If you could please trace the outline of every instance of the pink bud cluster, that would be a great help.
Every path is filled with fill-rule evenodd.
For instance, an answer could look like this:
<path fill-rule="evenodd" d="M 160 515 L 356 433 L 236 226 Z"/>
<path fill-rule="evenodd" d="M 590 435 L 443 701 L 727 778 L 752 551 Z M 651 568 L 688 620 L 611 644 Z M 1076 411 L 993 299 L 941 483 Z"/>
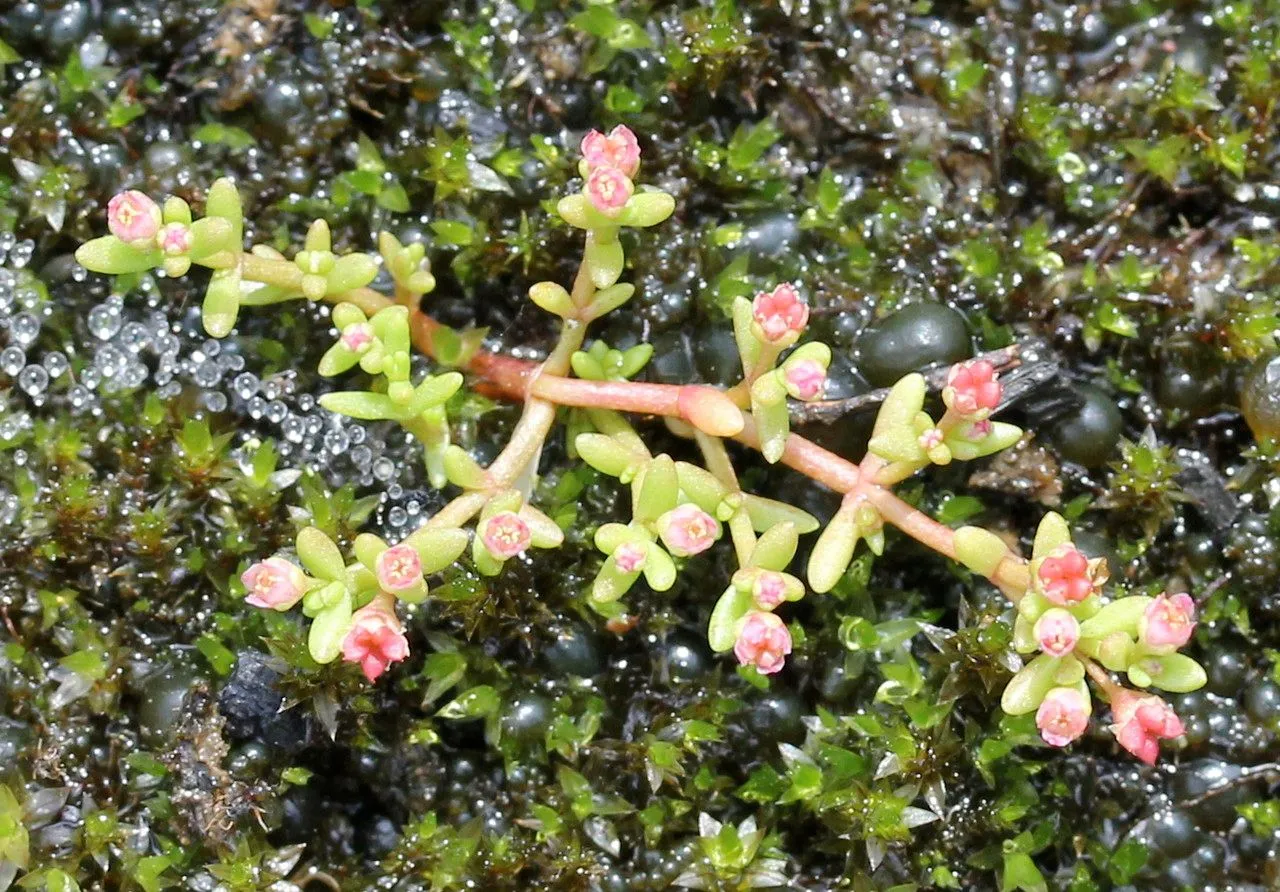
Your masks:
<path fill-rule="evenodd" d="M 1195 627 L 1195 602 L 1186 592 L 1172 595 L 1160 595 L 1147 606 L 1139 626 L 1140 639 L 1148 650 L 1158 653 L 1170 653 L 1187 644 Z"/>
<path fill-rule="evenodd" d="M 581 150 L 586 170 L 586 192 L 588 199 L 596 210 L 610 217 L 617 216 L 634 193 L 633 178 L 638 170 L 640 159 L 640 148 L 635 134 L 626 125 L 619 125 L 607 134 L 592 129 L 582 140 Z"/>
<path fill-rule="evenodd" d="M 496 514 L 484 523 L 480 535 L 486 549 L 497 559 L 506 560 L 516 557 L 529 548 L 532 537 L 530 526 L 517 514 L 510 511 L 504 511 Z"/>
<path fill-rule="evenodd" d="M 781 345 L 794 342 L 806 327 L 809 316 L 809 307 L 790 283 L 781 283 L 770 292 L 759 292 L 754 299 L 752 306 L 753 319 L 764 340 L 770 344 Z"/>
<path fill-rule="evenodd" d="M 1102 561 L 1091 561 L 1074 546 L 1064 545 L 1042 560 L 1037 571 L 1036 585 L 1044 597 L 1053 603 L 1062 606 L 1079 603 L 1097 591 L 1106 580 L 1105 565 Z"/>
<path fill-rule="evenodd" d="M 950 410 L 966 418 L 977 420 L 987 417 L 1000 403 L 1002 392 L 994 366 L 986 360 L 976 360 L 952 366 L 942 394 L 944 402 Z"/>
<path fill-rule="evenodd" d="M 1087 698 L 1077 688 L 1059 687 L 1048 691 L 1036 714 L 1036 722 L 1042 738 L 1048 744 L 1059 747 L 1068 745 L 1083 734 L 1088 725 L 1090 710 Z"/>

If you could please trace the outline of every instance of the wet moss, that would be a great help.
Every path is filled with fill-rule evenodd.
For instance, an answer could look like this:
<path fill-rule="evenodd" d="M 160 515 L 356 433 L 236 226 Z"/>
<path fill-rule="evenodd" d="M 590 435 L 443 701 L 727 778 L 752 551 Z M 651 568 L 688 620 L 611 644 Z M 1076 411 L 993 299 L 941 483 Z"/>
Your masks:
<path fill-rule="evenodd" d="M 1248 771 L 1275 759 L 1279 525 L 1270 510 L 1274 469 L 1274 396 L 1263 373 L 1276 349 L 1277 155 L 1269 135 L 1280 17 L 1267 3 L 892 3 L 454 4 L 25 0 L 0 13 L 0 610 L 7 637 L 0 661 L 0 757 L 12 802 L 0 797 L 0 852 L 21 835 L 39 885 L 256 889 L 282 879 L 308 886 L 480 889 L 869 888 L 1265 888 L 1276 883 L 1275 775 Z M 1194 654 L 1209 666 L 1210 689 L 1182 699 L 1186 748 L 1164 771 L 1142 771 L 1101 732 L 1065 753 L 1043 749 L 1028 722 L 1000 717 L 998 695 L 1012 668 L 1008 615 L 996 592 L 895 536 L 882 559 L 860 558 L 832 595 L 798 604 L 807 637 L 764 691 L 705 650 L 706 616 L 732 565 L 726 552 L 668 593 L 636 596 L 629 621 L 605 625 L 582 604 L 594 567 L 588 531 L 617 515 L 622 494 L 550 445 L 544 460 L 546 498 L 575 523 L 566 548 L 488 579 L 452 570 L 408 626 L 414 658 L 372 688 L 349 667 L 316 667 L 292 618 L 245 608 L 237 573 L 311 522 L 345 541 L 365 527 L 397 537 L 440 506 L 412 446 L 388 426 L 346 423 L 316 407 L 324 309 L 245 313 L 233 338 L 211 343 L 198 331 L 190 282 L 144 277 L 116 296 L 69 261 L 72 248 L 101 228 L 101 203 L 122 186 L 175 192 L 197 204 L 216 175 L 234 175 L 250 202 L 251 238 L 285 249 L 323 214 L 340 249 L 366 249 L 378 228 L 423 237 L 439 283 L 431 308 L 452 325 L 486 325 L 494 349 L 544 350 L 552 329 L 521 297 L 530 281 L 571 276 L 578 245 L 540 202 L 569 188 L 580 131 L 625 120 L 645 140 L 645 175 L 678 197 L 677 215 L 627 248 L 638 299 L 599 333 L 615 346 L 654 342 L 650 380 L 729 379 L 726 308 L 733 298 L 786 277 L 802 284 L 850 394 L 916 366 L 1020 342 L 1068 382 L 1097 382 L 1092 419 L 1045 423 L 1022 466 L 939 470 L 908 494 L 926 510 L 1027 531 L 1053 498 L 1109 545 L 1118 580 L 1146 592 L 1188 574 L 1203 608 Z M 454 433 L 463 447 L 490 456 L 514 414 L 467 394 Z M 830 494 L 738 455 L 749 484 L 829 516 Z M 927 311 L 946 320 L 937 351 L 873 346 L 892 320 Z M 1210 516 L 1180 475 L 1202 458 L 1229 480 L 1237 511 Z M 855 458 L 865 417 L 850 416 L 816 437 Z"/>

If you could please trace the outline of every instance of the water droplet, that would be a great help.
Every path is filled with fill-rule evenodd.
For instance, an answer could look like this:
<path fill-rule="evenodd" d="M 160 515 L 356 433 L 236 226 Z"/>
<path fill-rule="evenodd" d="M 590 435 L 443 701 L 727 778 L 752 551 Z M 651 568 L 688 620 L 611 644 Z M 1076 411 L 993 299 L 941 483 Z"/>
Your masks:
<path fill-rule="evenodd" d="M 43 393 L 49 384 L 49 372 L 41 365 L 31 364 L 22 369 L 18 376 L 19 387 L 30 396 L 37 396 Z"/>
<path fill-rule="evenodd" d="M 39 319 L 31 313 L 21 313 L 12 319 L 10 327 L 10 333 L 15 342 L 20 346 L 26 347 L 35 341 L 40 331 L 41 325 Z"/>

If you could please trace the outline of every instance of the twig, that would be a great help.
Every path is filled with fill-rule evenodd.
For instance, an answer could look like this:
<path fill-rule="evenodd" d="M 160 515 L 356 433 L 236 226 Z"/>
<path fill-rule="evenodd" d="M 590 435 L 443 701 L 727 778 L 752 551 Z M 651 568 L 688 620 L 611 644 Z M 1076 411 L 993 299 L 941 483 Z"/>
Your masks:
<path fill-rule="evenodd" d="M 880 388 L 869 392 L 841 399 L 825 400 L 796 404 L 791 407 L 791 419 L 798 424 L 817 422 L 822 423 L 832 423 L 847 414 L 864 410 L 881 404 L 890 392 L 890 388 Z M 976 358 L 991 362 L 997 369 L 1004 370 L 1018 367 L 1021 363 L 1020 357 L 1021 345 L 1016 344 L 981 354 Z M 950 366 L 936 368 L 924 374 L 930 389 L 939 390 L 945 385 Z"/>

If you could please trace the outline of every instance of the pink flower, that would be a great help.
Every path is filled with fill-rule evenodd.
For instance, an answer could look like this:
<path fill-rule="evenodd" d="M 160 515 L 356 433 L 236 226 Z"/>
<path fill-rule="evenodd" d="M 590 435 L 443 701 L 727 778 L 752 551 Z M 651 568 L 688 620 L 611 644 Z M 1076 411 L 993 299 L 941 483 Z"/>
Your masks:
<path fill-rule="evenodd" d="M 785 365 L 784 380 L 787 391 L 793 398 L 805 401 L 815 400 L 821 397 L 825 389 L 827 378 L 827 371 L 819 361 L 811 359 L 803 359 Z"/>
<path fill-rule="evenodd" d="M 607 216 L 616 216 L 634 193 L 633 183 L 622 171 L 611 167 L 601 167 L 593 170 L 587 180 L 586 189 L 589 200 L 596 209 Z"/>
<path fill-rule="evenodd" d="M 641 152 L 635 134 L 626 125 L 618 125 L 607 136 L 594 128 L 582 139 L 581 148 L 583 157 L 591 169 L 608 167 L 615 168 L 628 177 L 633 177 L 638 170 Z"/>
<path fill-rule="evenodd" d="M 760 292 L 753 301 L 753 317 L 765 340 L 772 344 L 777 344 L 789 339 L 794 340 L 806 327 L 809 315 L 809 309 L 794 287 L 788 283 L 781 283 L 771 292 Z"/>
<path fill-rule="evenodd" d="M 1160 739 L 1173 739 L 1184 734 L 1184 726 L 1172 709 L 1159 697 L 1152 695 L 1141 695 L 1121 689 L 1114 696 L 1111 704 L 1114 721 L 1110 728 L 1120 745 L 1147 764 L 1154 764 L 1158 756 Z"/>
<path fill-rule="evenodd" d="M 1002 395 L 1002 389 L 993 365 L 984 359 L 953 365 L 950 371 L 947 384 L 943 391 L 943 399 L 947 406 L 961 415 L 983 417 L 998 406 Z"/>
<path fill-rule="evenodd" d="M 767 570 L 759 573 L 754 581 L 752 592 L 755 602 L 762 610 L 771 611 L 786 600 L 787 585 L 785 579 L 781 573 Z"/>
<path fill-rule="evenodd" d="M 1103 561 L 1091 561 L 1081 552 L 1072 545 L 1064 545 L 1042 560 L 1037 572 L 1037 587 L 1047 599 L 1060 606 L 1077 603 L 1089 597 L 1106 579 Z"/>
<path fill-rule="evenodd" d="M 343 346 L 355 353 L 362 354 L 370 349 L 374 340 L 374 334 L 372 326 L 367 323 L 356 323 L 347 326 L 342 332 L 340 339 Z"/>
<path fill-rule="evenodd" d="M 1082 735 L 1087 728 L 1089 719 L 1090 709 L 1086 698 L 1075 688 L 1060 687 L 1049 690 L 1036 713 L 1036 722 L 1044 741 L 1053 746 L 1064 747 Z"/>
<path fill-rule="evenodd" d="M 181 223 L 169 223 L 162 228 L 156 237 L 157 244 L 167 256 L 178 256 L 187 254 L 190 250 L 192 245 L 192 237 L 189 227 Z"/>
<path fill-rule="evenodd" d="M 379 585 L 385 591 L 394 593 L 417 587 L 423 580 L 421 557 L 411 545 L 399 544 L 384 550 L 376 559 L 375 570 Z"/>
<path fill-rule="evenodd" d="M 774 674 L 784 666 L 785 656 L 792 651 L 792 639 L 784 623 L 775 613 L 753 612 L 747 615 L 734 647 L 734 652 L 741 665 L 754 665 L 761 674 Z"/>
<path fill-rule="evenodd" d="M 107 208 L 108 226 L 111 233 L 124 242 L 133 242 L 148 241 L 154 237 L 161 226 L 162 216 L 160 207 L 148 195 L 136 190 L 129 190 L 116 195 L 109 200 Z"/>
<path fill-rule="evenodd" d="M 637 573 L 644 569 L 647 557 L 647 549 L 638 543 L 623 543 L 615 549 L 612 556 L 618 569 L 624 573 Z"/>
<path fill-rule="evenodd" d="M 1140 624 L 1140 637 L 1145 647 L 1158 652 L 1172 652 L 1188 642 L 1195 627 L 1195 602 L 1186 592 L 1170 596 L 1161 595 L 1148 605 Z"/>
<path fill-rule="evenodd" d="M 1063 608 L 1051 608 L 1041 615 L 1034 627 L 1034 634 L 1042 650 L 1052 656 L 1061 657 L 1073 651 L 1080 637 L 1080 625 L 1076 618 Z"/>
<path fill-rule="evenodd" d="M 484 545 L 491 554 L 500 560 L 510 559 L 522 553 L 531 545 L 531 532 L 528 524 L 515 513 L 510 511 L 504 511 L 496 514 L 485 522 L 481 531 L 481 537 Z"/>
<path fill-rule="evenodd" d="M 253 606 L 281 611 L 287 610 L 299 601 L 306 591 L 307 578 L 301 568 L 284 558 L 272 557 L 252 565 L 241 575 L 241 580 L 249 593 L 245 600 Z"/>
<path fill-rule="evenodd" d="M 665 514 L 658 520 L 659 536 L 673 555 L 681 557 L 691 556 L 705 551 L 719 538 L 721 530 L 719 521 L 694 504 L 683 504 Z"/>
<path fill-rule="evenodd" d="M 401 625 L 393 610 L 375 601 L 354 613 L 352 617 L 353 625 L 342 643 L 342 653 L 345 661 L 359 663 L 367 679 L 372 683 L 394 662 L 405 659 L 409 652 L 409 646 Z"/>

